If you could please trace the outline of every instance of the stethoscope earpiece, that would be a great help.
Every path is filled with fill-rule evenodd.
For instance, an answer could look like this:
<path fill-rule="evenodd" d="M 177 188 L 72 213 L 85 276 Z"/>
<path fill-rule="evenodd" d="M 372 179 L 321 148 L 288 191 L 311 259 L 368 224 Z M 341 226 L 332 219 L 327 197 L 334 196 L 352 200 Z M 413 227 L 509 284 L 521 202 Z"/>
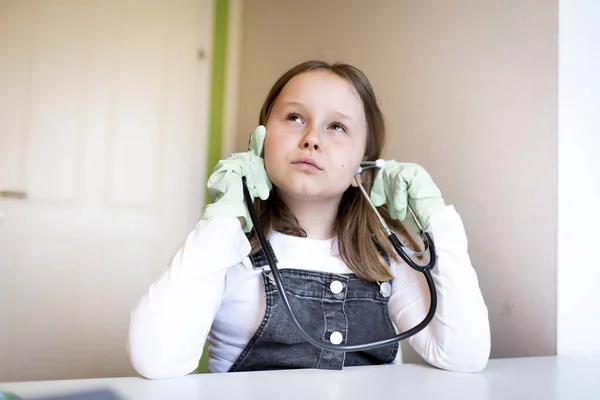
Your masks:
<path fill-rule="evenodd" d="M 374 161 L 362 161 L 356 173 L 357 174 L 358 174 L 362 173 L 365 169 L 374 168 L 383 168 L 385 164 L 385 160 L 381 159 L 378 159 Z"/>

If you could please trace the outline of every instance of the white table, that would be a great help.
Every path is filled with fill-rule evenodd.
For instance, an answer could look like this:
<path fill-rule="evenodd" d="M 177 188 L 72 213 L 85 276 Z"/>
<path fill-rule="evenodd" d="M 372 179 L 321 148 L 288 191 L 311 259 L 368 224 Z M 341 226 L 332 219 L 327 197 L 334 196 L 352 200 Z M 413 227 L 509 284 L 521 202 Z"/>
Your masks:
<path fill-rule="evenodd" d="M 262 400 L 327 399 L 331 400 L 374 399 L 413 399 L 417 400 L 436 399 L 513 399 L 600 399 L 600 359 L 576 359 L 564 357 L 537 357 L 530 358 L 491 360 L 483 372 L 475 374 L 450 373 L 426 366 L 412 364 L 346 368 L 342 371 L 300 370 L 192 375 L 175 379 L 151 381 L 133 377 L 127 378 L 10 383 L 0 383 L 0 389 L 14 392 L 26 398 L 72 392 L 83 389 L 110 388 L 125 400 L 258 399 Z"/>

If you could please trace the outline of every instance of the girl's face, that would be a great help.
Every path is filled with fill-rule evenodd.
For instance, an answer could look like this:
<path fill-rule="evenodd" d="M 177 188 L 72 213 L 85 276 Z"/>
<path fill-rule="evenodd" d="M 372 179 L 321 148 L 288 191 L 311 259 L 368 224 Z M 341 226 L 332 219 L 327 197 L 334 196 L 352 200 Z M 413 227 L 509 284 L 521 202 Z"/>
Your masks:
<path fill-rule="evenodd" d="M 305 200 L 316 200 L 339 199 L 350 185 L 356 186 L 354 175 L 365 153 L 367 134 L 367 125 L 362 101 L 351 83 L 329 71 L 320 70 L 303 73 L 294 77 L 286 84 L 273 105 L 266 126 L 266 135 L 264 151 L 265 168 L 272 182 L 284 197 Z"/>

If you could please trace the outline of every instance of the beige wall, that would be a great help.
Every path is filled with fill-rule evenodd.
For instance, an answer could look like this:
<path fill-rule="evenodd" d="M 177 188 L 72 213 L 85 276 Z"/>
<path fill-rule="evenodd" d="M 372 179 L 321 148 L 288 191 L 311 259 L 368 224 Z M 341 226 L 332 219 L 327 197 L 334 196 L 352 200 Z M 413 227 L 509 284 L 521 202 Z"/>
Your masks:
<path fill-rule="evenodd" d="M 261 103 L 274 80 L 293 64 L 312 58 L 348 62 L 362 69 L 371 79 L 387 118 L 389 137 L 386 157 L 421 163 L 430 172 L 442 190 L 448 203 L 454 204 L 463 218 L 470 240 L 470 250 L 490 312 L 493 336 L 492 357 L 500 357 L 555 354 L 556 344 L 556 236 L 557 214 L 557 45 L 558 26 L 556 1 L 406 0 L 306 0 L 301 2 L 274 0 L 245 0 L 242 20 L 242 47 L 239 89 L 237 151 L 246 147 L 248 135 L 255 127 Z M 412 360 L 415 355 L 405 354 L 405 359 Z"/>

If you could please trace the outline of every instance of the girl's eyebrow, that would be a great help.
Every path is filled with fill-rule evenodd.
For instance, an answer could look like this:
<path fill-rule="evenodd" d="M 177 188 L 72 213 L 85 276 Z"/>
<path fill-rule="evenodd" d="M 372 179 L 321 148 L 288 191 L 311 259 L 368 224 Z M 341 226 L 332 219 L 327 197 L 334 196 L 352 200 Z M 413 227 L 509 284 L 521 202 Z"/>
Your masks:
<path fill-rule="evenodd" d="M 354 118 L 339 111 L 333 109 L 332 114 L 335 114 L 336 118 L 340 119 L 344 119 L 350 121 L 354 121 Z M 289 107 L 289 106 L 302 108 L 306 108 L 304 104 L 299 102 L 291 101 L 287 101 L 282 104 L 282 107 Z"/>
<path fill-rule="evenodd" d="M 299 107 L 304 108 L 304 104 L 298 102 L 292 101 L 287 101 L 282 104 L 283 107 L 294 106 L 295 106 Z"/>
<path fill-rule="evenodd" d="M 344 119 L 350 121 L 354 121 L 354 119 L 352 117 L 342 113 L 338 111 L 334 111 L 334 114 L 336 114 L 339 120 L 340 119 Z"/>

